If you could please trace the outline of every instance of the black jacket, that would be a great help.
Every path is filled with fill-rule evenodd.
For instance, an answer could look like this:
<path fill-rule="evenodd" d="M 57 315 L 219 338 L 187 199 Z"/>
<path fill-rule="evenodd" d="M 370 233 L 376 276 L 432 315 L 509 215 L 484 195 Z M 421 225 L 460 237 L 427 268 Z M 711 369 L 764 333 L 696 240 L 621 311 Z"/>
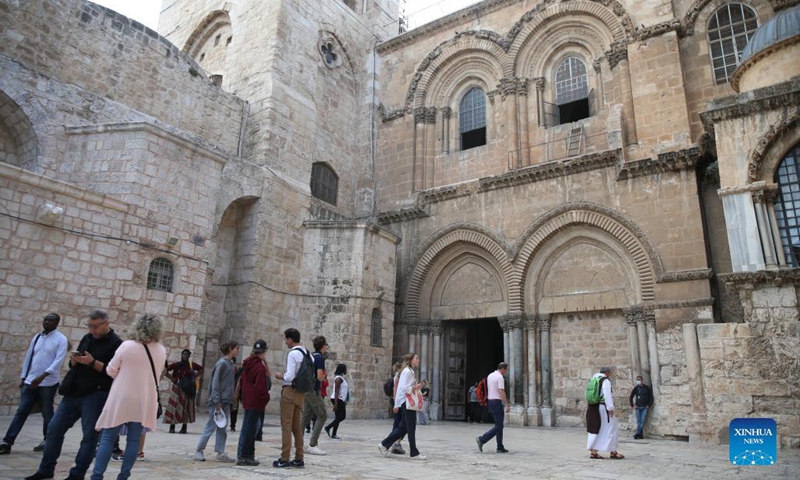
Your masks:
<path fill-rule="evenodd" d="M 102 372 L 98 372 L 90 366 L 74 363 L 71 368 L 74 372 L 74 389 L 70 392 L 70 396 L 76 397 L 99 391 L 109 391 L 114 380 L 106 374 L 106 367 L 115 354 L 122 341 L 112 328 L 104 337 L 96 339 L 89 333 L 84 336 L 76 349 L 82 353 L 88 351 L 96 361 L 102 362 L 104 366 Z"/>
<path fill-rule="evenodd" d="M 653 397 L 651 389 L 647 385 L 643 384 L 633 388 L 630 395 L 629 400 L 631 407 L 635 406 L 638 407 L 651 407 L 653 403 Z M 635 398 L 635 405 L 634 402 L 634 396 Z"/>

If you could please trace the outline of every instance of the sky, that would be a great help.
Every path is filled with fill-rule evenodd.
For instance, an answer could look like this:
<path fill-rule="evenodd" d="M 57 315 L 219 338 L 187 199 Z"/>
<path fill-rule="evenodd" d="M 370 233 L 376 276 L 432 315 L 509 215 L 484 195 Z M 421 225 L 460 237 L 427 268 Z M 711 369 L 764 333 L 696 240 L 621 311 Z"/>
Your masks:
<path fill-rule="evenodd" d="M 460 9 L 478 2 L 481 0 L 405 0 L 405 12 L 409 20 L 409 25 L 413 28 L 429 22 Z M 91 0 L 97 3 L 117 11 L 146 25 L 155 30 L 157 26 L 162 0 Z M 304 0 L 308 1 L 332 1 L 330 0 Z"/>

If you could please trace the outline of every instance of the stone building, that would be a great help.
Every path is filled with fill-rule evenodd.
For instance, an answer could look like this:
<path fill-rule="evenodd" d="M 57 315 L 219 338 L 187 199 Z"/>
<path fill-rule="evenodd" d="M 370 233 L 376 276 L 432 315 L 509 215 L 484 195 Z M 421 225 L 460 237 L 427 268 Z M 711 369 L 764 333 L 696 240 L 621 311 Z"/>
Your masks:
<path fill-rule="evenodd" d="M 738 416 L 768 416 L 778 420 L 781 445 L 800 445 L 797 216 L 800 92 L 798 9 L 794 0 L 644 2 L 608 0 L 531 1 L 487 0 L 400 35 L 397 0 L 164 1 L 158 32 L 85 0 L 0 0 L 0 287 L 0 369 L 5 387 L 11 387 L 28 340 L 46 311 L 58 311 L 73 342 L 84 333 L 81 322 L 89 308 L 106 308 L 120 329 L 145 310 L 165 317 L 171 357 L 187 346 L 208 366 L 221 341 L 267 339 L 273 370 L 285 364 L 281 331 L 296 325 L 306 339 L 324 333 L 332 348 L 331 362 L 349 363 L 359 417 L 384 415 L 382 385 L 392 359 L 410 350 L 421 354 L 420 377 L 432 381 L 432 415 L 438 419 L 463 420 L 466 389 L 504 359 L 509 362 L 510 423 L 531 426 L 574 426 L 583 423 L 585 380 L 602 365 L 614 367 L 616 398 L 627 420 L 627 393 L 638 373 L 652 383 L 657 398 L 648 432 L 665 437 L 725 442 L 728 422 Z M 16 401 L 12 388 L 4 388 L 0 403 L 7 411 Z"/>

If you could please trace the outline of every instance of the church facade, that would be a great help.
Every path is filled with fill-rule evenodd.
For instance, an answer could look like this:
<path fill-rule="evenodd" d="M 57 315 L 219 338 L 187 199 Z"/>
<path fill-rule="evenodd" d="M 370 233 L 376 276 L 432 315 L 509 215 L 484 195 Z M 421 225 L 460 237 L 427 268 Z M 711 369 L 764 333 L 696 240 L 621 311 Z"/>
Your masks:
<path fill-rule="evenodd" d="M 397 0 L 342 1 L 164 0 L 158 32 L 84 0 L 0 0 L 0 148 L 0 276 L 0 352 L 4 379 L 13 379 L 40 317 L 53 310 L 65 317 L 62 327 L 73 342 L 82 337 L 84 317 L 90 308 L 106 308 L 119 331 L 144 311 L 163 316 L 171 358 L 187 347 L 207 366 L 215 361 L 220 342 L 267 340 L 272 369 L 283 367 L 282 331 L 296 326 L 307 345 L 317 333 L 328 337 L 331 364 L 347 363 L 359 417 L 384 416 L 383 383 L 393 360 L 410 350 L 421 355 L 419 376 L 432 383 L 432 417 L 442 420 L 463 420 L 467 389 L 502 361 L 509 362 L 510 422 L 524 427 L 582 425 L 585 381 L 601 366 L 611 366 L 624 425 L 636 425 L 626 397 L 637 374 L 652 384 L 657 400 L 648 425 L 651 435 L 725 443 L 729 420 L 747 415 L 775 417 L 782 446 L 800 446 L 798 282 L 797 167 L 800 149 L 797 7 L 792 0 L 643 2 L 607 0 L 532 1 L 486 0 L 416 29 L 400 33 Z M 6 411 L 17 401 L 9 381 L 0 400 Z"/>

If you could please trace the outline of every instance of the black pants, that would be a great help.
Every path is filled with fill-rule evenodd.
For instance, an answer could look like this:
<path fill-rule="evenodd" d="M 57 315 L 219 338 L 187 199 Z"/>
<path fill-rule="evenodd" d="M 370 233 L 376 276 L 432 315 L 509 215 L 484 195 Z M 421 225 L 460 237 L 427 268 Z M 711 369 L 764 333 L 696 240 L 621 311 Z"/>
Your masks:
<path fill-rule="evenodd" d="M 326 431 L 330 431 L 331 436 L 337 436 L 338 428 L 340 423 L 346 419 L 346 409 L 347 403 L 340 400 L 336 403 L 331 399 L 331 403 L 336 406 L 335 413 L 335 419 L 326 427 Z"/>
<path fill-rule="evenodd" d="M 416 446 L 415 434 L 416 428 L 416 411 L 406 409 L 405 402 L 399 409 L 399 414 L 400 421 L 398 425 L 394 427 L 391 433 L 381 442 L 384 447 L 388 449 L 398 440 L 407 434 L 410 450 L 410 456 L 414 457 L 420 454 Z"/>
<path fill-rule="evenodd" d="M 237 423 L 238 413 L 238 408 L 235 410 L 231 410 L 230 413 L 230 423 L 231 431 L 234 431 Z"/>

